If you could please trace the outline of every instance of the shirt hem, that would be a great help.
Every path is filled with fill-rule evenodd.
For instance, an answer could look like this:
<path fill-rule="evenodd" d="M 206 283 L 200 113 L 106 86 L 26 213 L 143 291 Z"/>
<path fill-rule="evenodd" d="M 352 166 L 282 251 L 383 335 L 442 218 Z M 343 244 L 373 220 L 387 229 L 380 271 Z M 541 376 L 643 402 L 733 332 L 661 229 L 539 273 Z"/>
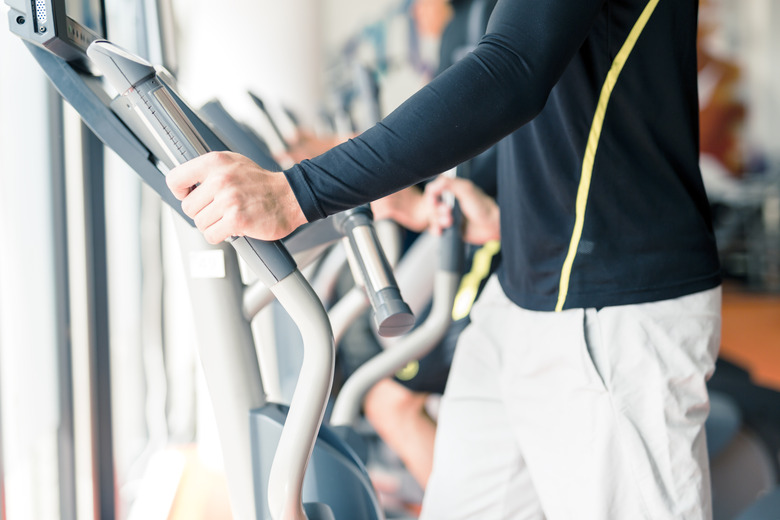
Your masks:
<path fill-rule="evenodd" d="M 647 288 L 637 288 L 626 291 L 617 291 L 590 293 L 568 294 L 563 310 L 579 308 L 598 308 L 647 303 L 671 299 L 718 287 L 722 282 L 722 276 L 718 273 L 693 280 L 683 282 L 670 286 Z M 503 277 L 499 276 L 500 283 L 505 294 L 514 303 L 525 310 L 554 312 L 557 301 L 557 294 L 541 297 L 534 295 L 518 294 L 507 287 Z"/>

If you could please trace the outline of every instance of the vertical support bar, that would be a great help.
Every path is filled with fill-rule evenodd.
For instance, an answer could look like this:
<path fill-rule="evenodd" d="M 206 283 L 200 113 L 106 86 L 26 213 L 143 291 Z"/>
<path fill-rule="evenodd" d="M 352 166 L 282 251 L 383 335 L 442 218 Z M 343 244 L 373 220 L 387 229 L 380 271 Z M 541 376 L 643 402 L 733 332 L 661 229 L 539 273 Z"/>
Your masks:
<path fill-rule="evenodd" d="M 97 512 L 101 520 L 114 520 L 116 512 L 111 402 L 108 291 L 104 186 L 104 150 L 102 142 L 82 123 L 82 150 L 84 173 L 84 199 L 87 211 L 85 216 L 87 268 L 90 361 L 93 455 L 93 476 L 94 496 L 97 506 Z"/>
<path fill-rule="evenodd" d="M 218 430 L 233 517 L 240 520 L 256 518 L 249 419 L 249 411 L 265 404 L 265 396 L 250 326 L 242 314 L 243 289 L 235 250 L 225 243 L 214 246 L 207 244 L 199 231 L 175 216 L 175 224 L 188 284 L 196 331 L 198 352 L 213 408 Z"/>
<path fill-rule="evenodd" d="M 55 345 L 57 361 L 59 411 L 59 422 L 57 435 L 58 455 L 58 467 L 60 494 L 60 515 L 61 519 L 76 518 L 76 491 L 73 394 L 72 361 L 71 354 L 69 269 L 68 254 L 64 140 L 62 136 L 64 121 L 62 99 L 53 87 L 48 85 L 48 104 L 51 164 L 51 179 L 52 239 L 55 255 L 53 260 L 54 278 L 53 294 L 55 318 Z"/>

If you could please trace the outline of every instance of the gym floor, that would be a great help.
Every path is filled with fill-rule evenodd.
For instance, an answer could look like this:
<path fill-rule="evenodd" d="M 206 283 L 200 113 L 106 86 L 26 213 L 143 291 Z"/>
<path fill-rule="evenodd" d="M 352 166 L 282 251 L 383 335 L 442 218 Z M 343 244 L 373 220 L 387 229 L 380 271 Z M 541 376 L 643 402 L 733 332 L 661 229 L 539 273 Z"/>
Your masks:
<path fill-rule="evenodd" d="M 724 285 L 723 302 L 723 318 L 721 358 L 747 369 L 756 384 L 780 391 L 780 294 L 771 295 L 747 292 L 736 284 L 728 283 Z M 168 520 L 228 520 L 232 518 L 230 511 L 224 475 L 200 464 L 195 447 L 188 447 L 181 450 L 187 457 L 187 464 Z"/>
<path fill-rule="evenodd" d="M 723 300 L 723 316 L 721 357 L 726 360 L 742 367 L 750 373 L 754 383 L 780 391 L 780 295 L 776 294 L 772 295 L 746 292 L 736 285 L 726 283 L 724 287 Z"/>
<path fill-rule="evenodd" d="M 187 460 L 175 499 L 172 505 L 168 520 L 232 520 L 226 481 L 223 473 L 208 467 L 199 460 L 197 448 L 193 445 L 179 449 L 185 455 Z"/>

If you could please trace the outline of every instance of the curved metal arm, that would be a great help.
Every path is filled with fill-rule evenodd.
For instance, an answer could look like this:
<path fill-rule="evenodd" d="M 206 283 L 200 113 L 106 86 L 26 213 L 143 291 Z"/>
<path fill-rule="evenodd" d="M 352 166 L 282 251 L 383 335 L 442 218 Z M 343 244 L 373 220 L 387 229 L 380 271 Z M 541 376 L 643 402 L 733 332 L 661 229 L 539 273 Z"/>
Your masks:
<path fill-rule="evenodd" d="M 428 317 L 419 327 L 360 367 L 345 383 L 336 400 L 331 417 L 331 424 L 335 426 L 352 425 L 359 414 L 363 396 L 374 384 L 383 378 L 389 376 L 404 366 L 409 360 L 418 359 L 424 355 L 438 343 L 445 334 L 451 320 L 451 310 L 460 280 L 460 274 L 442 271 L 436 274 L 434 285 L 434 300 L 433 307 Z"/>
<path fill-rule="evenodd" d="M 335 215 L 337 225 L 348 240 L 346 244 L 351 251 L 349 258 L 356 263 L 373 311 L 374 324 L 380 336 L 397 336 L 408 332 L 414 324 L 414 317 L 409 307 L 402 298 L 388 261 L 384 255 L 374 228 L 370 208 L 363 206 Z"/>
<path fill-rule="evenodd" d="M 335 358 L 335 351 L 330 324 L 324 308 L 309 284 L 297 271 L 271 288 L 275 296 L 287 311 L 300 330 L 303 338 L 304 350 L 303 362 L 286 421 L 272 465 L 269 478 L 268 503 L 273 519 L 305 520 L 301 499 L 304 475 L 324 413 L 332 382 Z"/>
<path fill-rule="evenodd" d="M 250 321 L 267 305 L 273 301 L 273 295 L 269 288 L 269 280 L 261 280 L 247 287 L 244 292 L 242 309 L 245 318 Z M 309 267 L 319 257 L 328 246 L 326 245 L 320 245 L 294 256 L 295 263 L 302 269 Z M 270 283 L 276 282 L 271 279 Z"/>

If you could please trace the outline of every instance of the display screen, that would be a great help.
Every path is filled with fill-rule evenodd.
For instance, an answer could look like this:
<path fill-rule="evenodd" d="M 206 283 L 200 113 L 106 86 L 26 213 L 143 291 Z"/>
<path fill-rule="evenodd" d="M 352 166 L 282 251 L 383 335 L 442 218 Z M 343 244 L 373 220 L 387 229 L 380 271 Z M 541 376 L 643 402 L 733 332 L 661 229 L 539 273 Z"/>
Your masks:
<path fill-rule="evenodd" d="M 67 16 L 96 34 L 105 37 L 102 25 L 102 9 L 103 5 L 101 0 L 65 0 Z"/>

